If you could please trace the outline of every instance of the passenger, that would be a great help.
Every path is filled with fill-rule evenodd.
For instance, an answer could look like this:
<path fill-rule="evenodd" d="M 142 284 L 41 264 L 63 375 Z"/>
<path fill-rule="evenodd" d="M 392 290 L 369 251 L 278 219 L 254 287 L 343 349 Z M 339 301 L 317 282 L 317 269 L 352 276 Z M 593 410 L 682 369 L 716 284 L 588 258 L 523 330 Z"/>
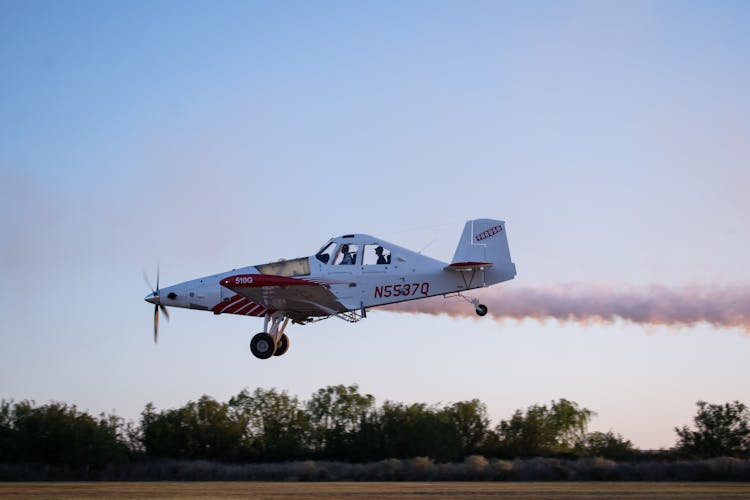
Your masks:
<path fill-rule="evenodd" d="M 349 253 L 349 245 L 343 244 L 341 251 L 343 258 L 340 264 L 343 265 L 351 265 L 355 264 L 356 253 Z"/>
<path fill-rule="evenodd" d="M 383 254 L 384 250 L 382 246 L 379 246 L 374 250 L 378 257 L 377 260 L 377 265 L 385 264 L 389 263 L 387 258 Z"/>

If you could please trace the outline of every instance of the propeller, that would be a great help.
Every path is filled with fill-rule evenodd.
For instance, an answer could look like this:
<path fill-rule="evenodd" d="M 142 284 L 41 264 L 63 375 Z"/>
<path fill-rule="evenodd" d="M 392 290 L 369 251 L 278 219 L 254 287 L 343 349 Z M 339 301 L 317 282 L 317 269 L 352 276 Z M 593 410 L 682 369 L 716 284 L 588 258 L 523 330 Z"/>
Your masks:
<path fill-rule="evenodd" d="M 146 283 L 153 293 L 145 299 L 154 304 L 154 342 L 157 343 L 158 339 L 159 311 L 161 310 L 162 314 L 169 320 L 169 314 L 165 306 L 161 302 L 159 296 L 159 267 L 157 264 L 157 274 L 156 289 L 153 288 L 145 272 L 144 272 L 143 276 Z"/>

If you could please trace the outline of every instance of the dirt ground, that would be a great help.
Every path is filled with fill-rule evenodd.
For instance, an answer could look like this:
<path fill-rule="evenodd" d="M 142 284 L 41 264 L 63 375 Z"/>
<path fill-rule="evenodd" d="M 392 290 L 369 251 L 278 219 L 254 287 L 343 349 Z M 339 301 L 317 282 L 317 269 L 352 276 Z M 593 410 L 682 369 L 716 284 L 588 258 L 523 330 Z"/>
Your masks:
<path fill-rule="evenodd" d="M 0 498 L 7 499 L 51 498 L 57 499 L 108 498 L 122 499 L 171 498 L 202 499 L 206 498 L 225 499 L 241 498 L 247 499 L 432 499 L 523 498 L 554 499 L 578 499 L 595 498 L 618 499 L 705 499 L 750 498 L 750 483 L 692 483 L 592 482 L 581 483 L 567 482 L 463 482 L 459 483 L 437 482 L 376 482 L 372 483 L 312 482 L 283 483 L 257 482 L 75 482 L 38 483 L 0 483 Z"/>

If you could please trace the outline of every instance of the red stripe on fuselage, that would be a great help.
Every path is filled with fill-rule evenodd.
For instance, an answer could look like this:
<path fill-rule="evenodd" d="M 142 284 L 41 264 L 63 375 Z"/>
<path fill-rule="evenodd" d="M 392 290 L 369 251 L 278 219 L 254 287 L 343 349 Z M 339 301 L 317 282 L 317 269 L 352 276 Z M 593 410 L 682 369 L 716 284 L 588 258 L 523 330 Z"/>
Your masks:
<path fill-rule="evenodd" d="M 258 306 L 245 313 L 246 315 L 253 316 L 263 316 L 270 311 L 267 310 L 267 309 L 260 305 L 256 305 Z"/>
<path fill-rule="evenodd" d="M 242 275 L 237 275 L 221 280 L 220 285 L 233 290 L 252 287 L 275 286 L 292 286 L 296 285 L 317 286 L 322 286 L 315 282 L 304 279 L 273 275 L 251 274 L 244 274 Z"/>
<path fill-rule="evenodd" d="M 242 298 L 242 299 L 235 302 L 229 307 L 221 312 L 231 314 L 236 313 L 242 308 L 250 303 L 250 301 L 246 298 Z"/>
<path fill-rule="evenodd" d="M 223 301 L 215 305 L 211 310 L 216 313 L 220 313 L 225 311 L 226 309 L 230 307 L 238 301 L 245 298 L 238 294 L 230 298 L 231 299 L 227 301 Z"/>
<path fill-rule="evenodd" d="M 249 302 L 243 304 L 240 308 L 234 311 L 232 311 L 232 313 L 237 314 L 244 314 L 249 310 L 256 306 L 257 304 L 251 301 L 247 301 Z"/>

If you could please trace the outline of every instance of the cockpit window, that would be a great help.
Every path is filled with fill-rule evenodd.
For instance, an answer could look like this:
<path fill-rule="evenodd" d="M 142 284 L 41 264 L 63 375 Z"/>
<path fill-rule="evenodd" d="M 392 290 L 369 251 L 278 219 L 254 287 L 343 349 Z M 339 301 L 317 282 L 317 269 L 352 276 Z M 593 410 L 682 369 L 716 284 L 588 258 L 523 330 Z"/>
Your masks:
<path fill-rule="evenodd" d="M 309 257 L 305 257 L 291 260 L 282 260 L 277 262 L 260 265 L 255 266 L 261 274 L 292 277 L 290 276 L 302 276 L 310 274 L 310 264 Z"/>
<path fill-rule="evenodd" d="M 335 243 L 331 241 L 320 250 L 315 256 L 320 261 L 327 264 L 329 262 L 335 248 Z"/>
<path fill-rule="evenodd" d="M 342 244 L 339 248 L 338 253 L 334 262 L 335 265 L 354 265 L 357 260 L 357 254 L 359 249 L 359 245 L 355 244 Z"/>
<path fill-rule="evenodd" d="M 365 245 L 364 250 L 363 265 L 383 265 L 391 263 L 391 251 L 383 246 L 375 244 Z"/>

